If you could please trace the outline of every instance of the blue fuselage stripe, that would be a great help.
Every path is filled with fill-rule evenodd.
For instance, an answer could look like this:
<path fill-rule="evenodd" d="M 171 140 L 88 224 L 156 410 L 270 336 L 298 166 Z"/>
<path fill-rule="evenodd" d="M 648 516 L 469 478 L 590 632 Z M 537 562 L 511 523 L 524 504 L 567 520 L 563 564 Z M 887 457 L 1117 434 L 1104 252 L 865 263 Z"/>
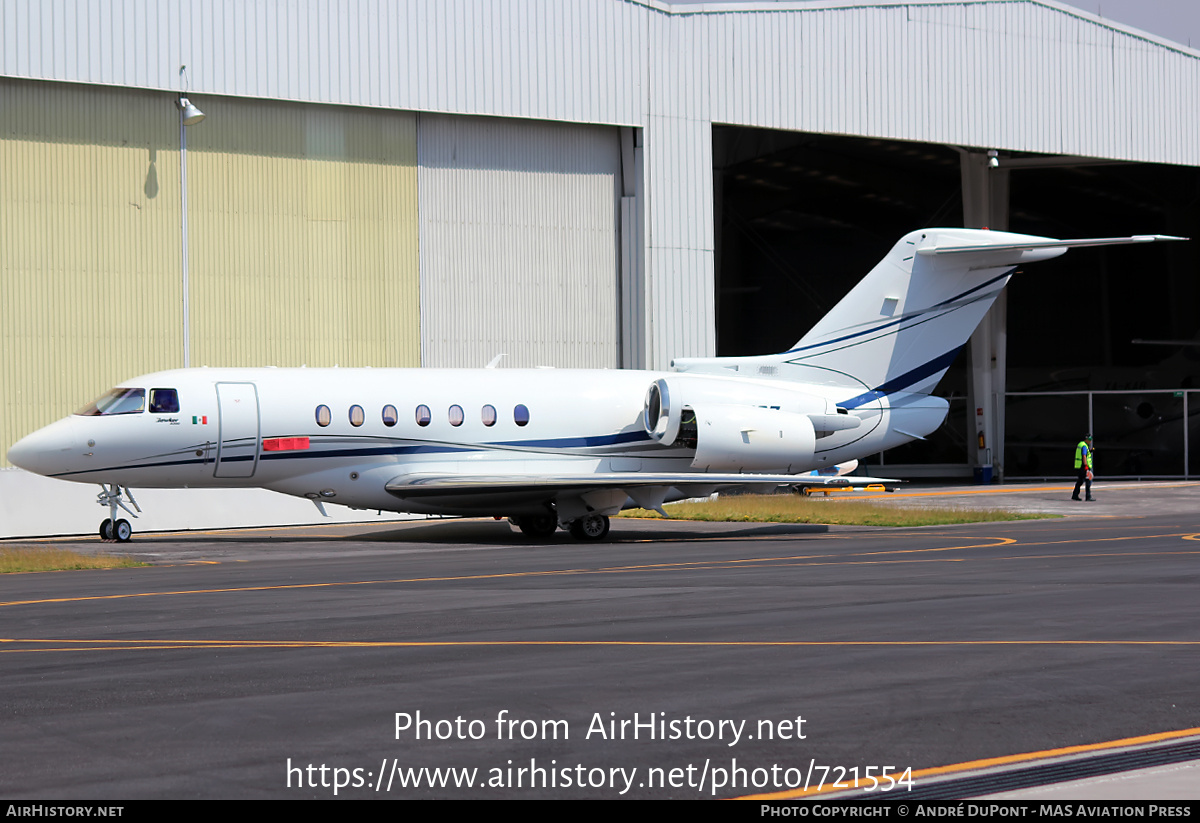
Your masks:
<path fill-rule="evenodd" d="M 962 347 L 960 346 L 904 374 L 885 382 L 875 389 L 864 393 L 838 404 L 841 408 L 853 409 L 887 395 L 904 389 L 932 375 L 949 367 Z"/>
<path fill-rule="evenodd" d="M 968 296 L 1009 276 L 1016 268 L 1012 268 L 985 282 L 927 308 L 899 318 L 845 336 L 800 347 L 783 352 L 786 355 L 806 351 L 824 346 L 832 345 L 873 333 L 916 319 L 928 313 L 948 306 Z"/>
<path fill-rule="evenodd" d="M 354 458 L 424 454 L 440 454 L 531 448 L 565 450 L 650 442 L 650 437 L 644 432 L 633 431 L 607 435 L 516 441 L 503 441 L 474 444 L 453 444 L 421 443 L 410 445 L 387 445 L 286 451 L 282 452 L 261 452 L 256 456 L 260 462 L 322 459 L 327 458 Z M 255 454 L 224 455 L 219 461 L 203 457 L 163 460 L 152 462 L 143 461 L 130 464 L 54 474 L 55 478 L 81 474 L 93 474 L 99 471 L 125 470 L 206 464 L 210 465 L 253 462 Z M 252 441 L 238 446 L 245 449 L 254 445 Z M 601 458 L 604 454 L 593 455 Z"/>

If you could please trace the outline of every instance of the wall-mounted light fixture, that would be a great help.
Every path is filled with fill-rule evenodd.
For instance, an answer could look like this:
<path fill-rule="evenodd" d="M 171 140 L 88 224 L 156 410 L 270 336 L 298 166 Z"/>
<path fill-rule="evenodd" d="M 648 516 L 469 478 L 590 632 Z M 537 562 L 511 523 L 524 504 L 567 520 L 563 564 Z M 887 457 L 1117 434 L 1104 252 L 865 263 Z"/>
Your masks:
<path fill-rule="evenodd" d="M 181 116 L 183 125 L 188 126 L 195 125 L 204 119 L 206 115 L 185 96 L 181 95 L 178 100 L 177 104 L 181 112 Z"/>

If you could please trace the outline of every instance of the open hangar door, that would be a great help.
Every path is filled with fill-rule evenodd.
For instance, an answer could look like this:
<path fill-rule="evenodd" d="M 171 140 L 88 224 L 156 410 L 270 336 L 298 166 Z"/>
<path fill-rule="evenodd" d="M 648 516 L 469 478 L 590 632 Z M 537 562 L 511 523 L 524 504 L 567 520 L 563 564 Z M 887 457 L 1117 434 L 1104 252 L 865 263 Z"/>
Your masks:
<path fill-rule="evenodd" d="M 1200 470 L 1200 390 L 1200 337 L 1196 306 L 1200 304 L 1200 240 L 1189 243 L 1074 250 L 1010 280 L 1007 305 L 1007 388 L 1000 386 L 1003 459 L 994 461 L 1007 477 L 1070 475 L 1070 451 L 1083 431 L 1094 428 L 1104 476 L 1183 476 Z M 963 225 L 963 158 L 967 152 L 986 155 L 985 149 L 714 125 L 717 341 L 720 356 L 784 351 L 834 305 L 908 231 L 925 227 Z M 1098 164 L 1076 158 L 1046 158 L 1000 152 L 998 173 L 1007 181 L 1008 217 L 1007 230 L 1065 238 L 1160 233 L 1200 238 L 1200 169 L 1149 164 Z M 936 390 L 952 403 L 947 422 L 925 442 L 914 442 L 867 462 L 900 476 L 970 476 L 977 443 L 974 416 L 969 414 L 969 356 L 965 347 Z"/>

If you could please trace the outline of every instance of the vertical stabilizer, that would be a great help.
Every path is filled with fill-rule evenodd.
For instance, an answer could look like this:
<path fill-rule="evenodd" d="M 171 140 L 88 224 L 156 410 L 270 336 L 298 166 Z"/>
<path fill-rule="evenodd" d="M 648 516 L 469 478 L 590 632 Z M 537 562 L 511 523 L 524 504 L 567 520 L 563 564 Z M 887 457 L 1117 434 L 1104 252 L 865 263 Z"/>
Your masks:
<path fill-rule="evenodd" d="M 911 232 L 900 239 L 888 254 L 824 317 L 788 351 L 775 355 L 741 358 L 680 358 L 671 364 L 678 371 L 735 373 L 845 387 L 855 393 L 842 407 L 853 408 L 894 392 L 930 393 L 987 312 L 1017 266 L 1058 256 L 1071 247 L 1110 245 L 1186 239 L 1156 235 L 1066 240 L 995 231 L 958 228 L 934 228 Z"/>
<path fill-rule="evenodd" d="M 865 390 L 862 401 L 899 391 L 930 393 L 1019 265 L 1060 256 L 1070 247 L 1135 243 L 1178 238 L 1152 236 L 1064 240 L 984 230 L 942 228 L 915 231 L 900 239 L 887 256 L 791 349 L 782 356 L 785 362 L 825 376 L 823 382 L 832 382 L 841 377 Z"/>
<path fill-rule="evenodd" d="M 1045 239 L 1008 233 L 959 229 L 931 229 L 911 233 L 902 238 L 873 270 L 861 281 L 786 354 L 788 363 L 830 373 L 824 378 L 833 382 L 839 376 L 865 390 L 931 392 L 1006 283 L 1023 252 L 1011 250 L 947 257 L 919 253 L 946 243 L 981 245 Z"/>

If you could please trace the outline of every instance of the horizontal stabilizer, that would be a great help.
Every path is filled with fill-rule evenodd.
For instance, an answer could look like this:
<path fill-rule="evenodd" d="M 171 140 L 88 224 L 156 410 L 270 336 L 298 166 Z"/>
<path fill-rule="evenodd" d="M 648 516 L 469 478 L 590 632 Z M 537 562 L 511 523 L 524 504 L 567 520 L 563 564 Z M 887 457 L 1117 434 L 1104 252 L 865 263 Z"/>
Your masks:
<path fill-rule="evenodd" d="M 1189 238 L 1160 235 L 1136 235 L 1128 237 L 1055 240 L 1045 240 L 1008 244 L 960 244 L 952 242 L 945 244 L 919 248 L 917 253 L 921 255 L 936 255 L 1029 250 L 1117 245 L 1166 241 L 1183 241 Z"/>

